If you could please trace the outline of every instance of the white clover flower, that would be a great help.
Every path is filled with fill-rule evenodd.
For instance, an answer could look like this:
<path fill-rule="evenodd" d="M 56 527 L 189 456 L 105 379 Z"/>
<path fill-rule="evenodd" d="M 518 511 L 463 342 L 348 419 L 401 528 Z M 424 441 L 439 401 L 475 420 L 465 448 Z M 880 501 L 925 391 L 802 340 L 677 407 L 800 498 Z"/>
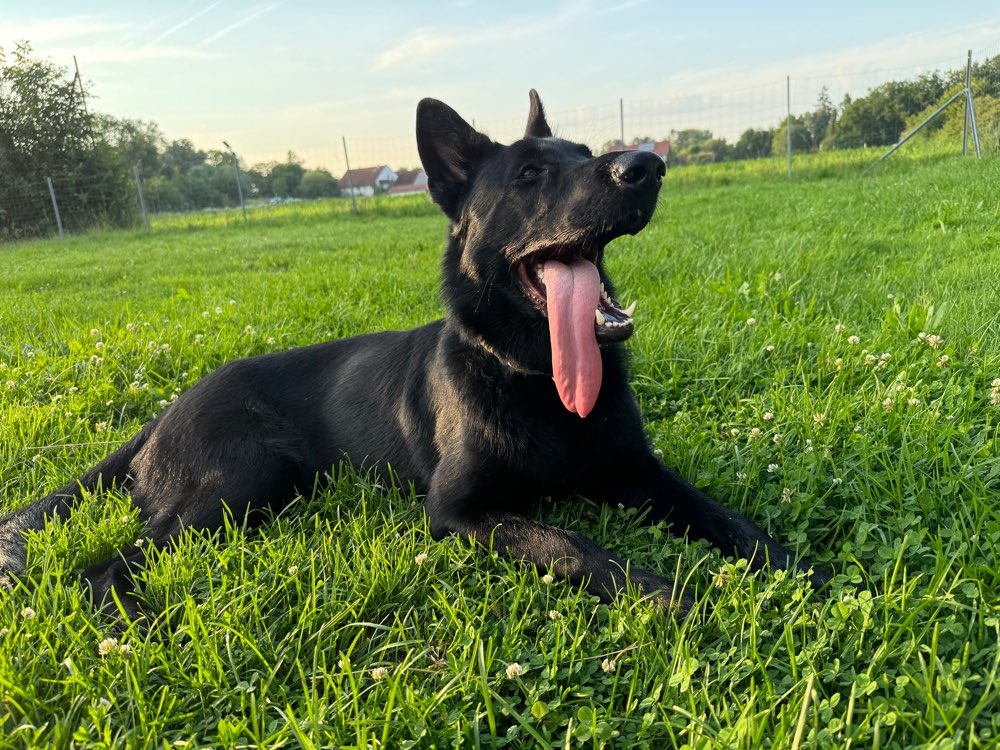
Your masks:
<path fill-rule="evenodd" d="M 843 367 L 843 359 L 838 357 L 834 360 L 834 364 L 837 372 L 842 371 Z"/>
<path fill-rule="evenodd" d="M 746 325 L 751 327 L 755 325 L 757 321 L 754 317 L 751 317 L 746 320 Z"/>
<path fill-rule="evenodd" d="M 99 331 L 95 328 L 90 330 L 90 335 L 91 337 L 95 337 L 99 335 Z"/>
<path fill-rule="evenodd" d="M 767 471 L 770 473 L 776 473 L 779 469 L 780 468 L 778 464 L 774 463 L 770 463 L 767 467 Z"/>
<path fill-rule="evenodd" d="M 806 442 L 805 453 L 812 453 L 813 451 L 812 439 L 807 439 Z"/>
<path fill-rule="evenodd" d="M 26 620 L 31 620 L 35 618 L 36 614 L 35 610 L 30 607 L 24 607 L 20 613 L 21 617 Z"/>
<path fill-rule="evenodd" d="M 164 399 L 161 399 L 158 403 L 159 407 L 164 407 L 168 406 L 170 402 Z"/>
<path fill-rule="evenodd" d="M 254 333 L 254 329 L 251 325 L 247 325 L 244 329 L 244 333 L 246 334 L 250 334 Z"/>
<path fill-rule="evenodd" d="M 351 665 L 350 658 L 345 656 L 339 659 L 337 663 L 338 668 L 342 670 L 346 670 L 350 668 Z"/>
<path fill-rule="evenodd" d="M 419 566 L 424 564 L 428 559 L 428 555 L 425 553 L 420 553 L 414 557 L 415 564 Z"/>
<path fill-rule="evenodd" d="M 126 332 L 127 331 L 132 331 L 134 328 L 134 324 L 130 322 L 125 325 Z"/>
<path fill-rule="evenodd" d="M 786 504 L 791 502 L 793 491 L 791 488 L 785 487 L 782 492 L 781 502 Z"/>
<path fill-rule="evenodd" d="M 104 657 L 117 650 L 118 644 L 118 638 L 109 637 L 102 640 L 98 645 L 98 652 L 100 656 Z"/>
<path fill-rule="evenodd" d="M 8 390 L 15 389 L 16 385 L 15 381 L 11 380 L 7 380 L 9 381 L 6 381 L 6 386 Z"/>
<path fill-rule="evenodd" d="M 871 354 L 867 354 L 865 357 L 865 363 L 868 365 L 873 365 L 877 363 L 879 359 L 875 355 Z"/>
<path fill-rule="evenodd" d="M 95 424 L 95 431 L 100 433 L 107 431 L 108 427 L 108 423 L 106 421 L 102 421 Z"/>
<path fill-rule="evenodd" d="M 274 337 L 268 337 L 267 341 L 266 339 L 266 344 L 270 347 L 274 347 L 276 343 L 276 341 Z"/>
<path fill-rule="evenodd" d="M 856 433 L 861 433 L 863 429 L 861 424 L 855 426 L 854 431 Z"/>
<path fill-rule="evenodd" d="M 908 401 L 909 406 L 917 406 L 921 404 L 921 402 L 919 398 L 915 397 L 911 397 Z"/>
<path fill-rule="evenodd" d="M 507 679 L 510 680 L 516 679 L 522 675 L 524 671 L 520 664 L 516 662 L 509 664 L 505 671 Z"/>
<path fill-rule="evenodd" d="M 943 339 L 939 336 L 935 334 L 932 334 L 926 337 L 926 343 L 933 349 L 937 349 L 941 347 L 944 343 Z"/>
<path fill-rule="evenodd" d="M 562 614 L 556 610 L 550 610 L 548 614 L 549 619 L 554 621 L 558 621 L 562 619 Z"/>
<path fill-rule="evenodd" d="M 217 306 L 214 311 L 215 311 L 216 314 L 220 314 L 224 311 L 223 310 L 221 306 Z"/>
<path fill-rule="evenodd" d="M 230 306 L 235 305 L 237 304 L 235 300 L 234 299 L 230 299 L 229 302 Z"/>
<path fill-rule="evenodd" d="M 848 342 L 852 345 L 856 345 L 860 343 L 860 339 L 857 335 L 852 335 L 848 337 Z"/>
<path fill-rule="evenodd" d="M 773 413 L 768 411 L 763 414 L 762 419 L 767 422 L 771 421 L 775 418 Z"/>
<path fill-rule="evenodd" d="M 212 315 L 211 314 L 209 311 L 205 311 L 202 313 L 202 317 L 207 319 L 208 318 Z"/>
<path fill-rule="evenodd" d="M 736 476 L 737 481 L 742 481 L 746 479 L 747 477 L 747 473 L 742 471 L 738 471 L 735 476 Z"/>
<path fill-rule="evenodd" d="M 782 436 L 780 433 L 775 433 L 772 438 L 772 443 L 777 444 L 781 442 Z"/>
<path fill-rule="evenodd" d="M 815 425 L 819 426 L 823 426 L 827 419 L 825 413 L 815 413 L 813 416 L 813 421 Z"/>
<path fill-rule="evenodd" d="M 842 333 L 846 330 L 846 326 L 840 323 L 837 323 L 834 330 L 837 334 Z"/>
<path fill-rule="evenodd" d="M 541 578 L 542 583 L 548 585 L 553 584 L 555 580 L 553 576 L 549 574 L 544 574 Z"/>
<path fill-rule="evenodd" d="M 775 272 L 773 275 L 773 280 L 777 282 L 782 280 L 783 276 L 780 272 Z"/>
<path fill-rule="evenodd" d="M 617 667 L 616 661 L 605 658 L 601 663 L 601 668 L 604 673 L 611 673 L 616 671 Z"/>
<path fill-rule="evenodd" d="M 774 345 L 769 345 L 765 348 L 767 352 L 772 353 L 777 349 Z"/>
<path fill-rule="evenodd" d="M 945 354 L 938 359 L 936 364 L 940 368 L 945 368 L 949 366 L 950 361 L 950 357 Z"/>
<path fill-rule="evenodd" d="M 379 682 L 386 678 L 389 674 L 389 669 L 386 667 L 377 667 L 371 670 L 371 676 L 374 681 Z"/>
<path fill-rule="evenodd" d="M 293 564 L 294 565 L 289 566 L 287 570 L 288 575 L 290 575 L 294 576 L 298 571 L 298 566 Z"/>
<path fill-rule="evenodd" d="M 882 406 L 883 410 L 887 412 L 892 411 L 894 405 L 894 401 L 890 398 L 883 399 Z"/>
<path fill-rule="evenodd" d="M 733 437 L 737 437 L 740 433 L 739 429 L 735 428 L 730 429 L 730 433 Z"/>
<path fill-rule="evenodd" d="M 759 439 L 763 434 L 760 428 L 754 426 L 749 432 L 749 438 L 753 440 Z"/>
<path fill-rule="evenodd" d="M 105 346 L 104 342 L 98 340 L 95 344 L 95 349 L 100 350 L 104 350 Z"/>
<path fill-rule="evenodd" d="M 171 348 L 171 347 L 169 343 L 165 343 L 160 346 L 161 350 L 165 352 L 169 352 Z"/>
<path fill-rule="evenodd" d="M 832 480 L 832 485 L 835 486 L 839 486 L 843 483 L 843 479 L 840 477 L 834 477 Z"/>
<path fill-rule="evenodd" d="M 42 460 L 42 458 L 41 454 L 37 454 L 32 457 L 32 462 L 37 464 L 38 463 Z"/>

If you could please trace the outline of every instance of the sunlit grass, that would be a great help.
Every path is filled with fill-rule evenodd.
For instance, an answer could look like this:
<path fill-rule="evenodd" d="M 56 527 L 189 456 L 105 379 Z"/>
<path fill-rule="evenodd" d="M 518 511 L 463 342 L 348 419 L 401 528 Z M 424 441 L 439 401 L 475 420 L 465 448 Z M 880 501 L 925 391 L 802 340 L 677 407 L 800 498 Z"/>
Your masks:
<path fill-rule="evenodd" d="M 607 261 L 625 300 L 638 299 L 637 332 L 631 343 L 635 385 L 655 448 L 687 478 L 747 514 L 797 551 L 834 567 L 840 575 L 832 593 L 819 596 L 791 576 L 748 573 L 744 565 L 610 507 L 545 508 L 546 519 L 582 531 L 641 566 L 685 581 L 702 604 L 684 621 L 652 612 L 632 597 L 608 606 L 521 565 L 453 539 L 434 544 L 410 489 L 383 485 L 349 471 L 253 533 L 234 520 L 212 540 L 190 534 L 152 560 L 142 579 L 145 598 L 164 618 L 152 630 L 118 629 L 92 611 L 74 573 L 140 531 L 124 496 L 88 497 L 71 520 L 32 536 L 27 580 L 0 595 L 0 746 L 280 746 L 419 747 L 461 745 L 747 748 L 768 747 L 995 747 L 1000 726 L 1000 521 L 998 517 L 1000 378 L 998 161 L 900 155 L 860 180 L 856 155 L 819 155 L 788 182 L 779 163 L 672 171 L 651 228 L 611 245 Z M 239 213 L 161 218 L 151 233 L 100 234 L 0 248 L 0 504 L 17 508 L 78 476 L 204 374 L 231 359 L 356 333 L 418 325 L 442 314 L 435 282 L 447 224 L 422 196 L 373 203 L 356 217 L 339 200 L 259 209 L 245 225 Z"/>

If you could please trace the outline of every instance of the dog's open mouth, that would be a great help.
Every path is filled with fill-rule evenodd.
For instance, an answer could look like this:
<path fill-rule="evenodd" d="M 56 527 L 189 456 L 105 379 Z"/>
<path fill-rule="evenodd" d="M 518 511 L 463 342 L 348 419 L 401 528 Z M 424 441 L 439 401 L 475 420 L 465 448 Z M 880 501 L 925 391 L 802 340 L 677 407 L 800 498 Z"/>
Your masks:
<path fill-rule="evenodd" d="M 591 248 L 573 249 L 554 248 L 531 253 L 518 264 L 518 274 L 528 299 L 548 320 L 552 357 L 553 377 L 562 403 L 570 411 L 585 417 L 594 407 L 600 390 L 603 368 L 599 346 L 600 342 L 620 341 L 629 337 L 634 329 L 632 314 L 635 303 L 624 309 L 605 289 L 595 263 L 600 251 Z"/>
<path fill-rule="evenodd" d="M 548 291 L 545 279 L 546 264 L 555 261 L 570 267 L 581 262 L 593 264 L 592 260 L 581 253 L 568 253 L 552 255 L 540 253 L 533 254 L 518 265 L 518 274 L 527 297 L 544 316 L 549 317 L 548 302 Z M 598 342 L 622 341 L 628 338 L 634 332 L 634 323 L 632 314 L 636 306 L 635 302 L 623 308 L 621 304 L 605 290 L 604 284 L 600 283 L 600 294 L 596 301 L 593 314 L 595 333 Z"/>

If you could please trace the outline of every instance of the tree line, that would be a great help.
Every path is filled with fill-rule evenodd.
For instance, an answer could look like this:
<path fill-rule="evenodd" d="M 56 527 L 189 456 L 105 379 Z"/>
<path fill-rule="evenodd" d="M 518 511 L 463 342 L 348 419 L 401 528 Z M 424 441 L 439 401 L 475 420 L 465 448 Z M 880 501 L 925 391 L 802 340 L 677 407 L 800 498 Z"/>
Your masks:
<path fill-rule="evenodd" d="M 762 158 L 787 155 L 789 127 L 792 152 L 800 154 L 826 150 L 887 146 L 895 143 L 964 86 L 965 68 L 944 73 L 933 72 L 908 80 L 887 82 L 870 90 L 865 96 L 853 99 L 847 94 L 838 106 L 833 104 L 825 87 L 821 89 L 816 106 L 812 111 L 786 118 L 775 128 L 748 128 L 733 144 L 705 129 L 673 130 L 662 139 L 671 141 L 671 162 L 679 165 Z M 972 86 L 980 132 L 995 137 L 1000 129 L 1000 55 L 972 66 Z M 926 128 L 924 138 L 953 137 L 963 128 L 964 112 L 960 105 L 947 109 Z M 621 140 L 610 140 L 600 150 L 605 151 L 621 146 Z M 642 136 L 633 139 L 633 145 L 657 139 Z"/>
<path fill-rule="evenodd" d="M 127 226 L 138 221 L 131 171 L 135 166 L 143 182 L 146 201 L 153 211 L 183 211 L 239 205 L 239 191 L 252 198 L 322 198 L 341 194 L 336 178 L 325 169 L 307 169 L 290 150 L 285 161 L 256 164 L 240 169 L 238 187 L 233 153 L 226 149 L 198 149 L 189 139 L 167 140 L 154 122 L 119 118 L 90 111 L 88 84 L 48 60 L 34 56 L 29 43 L 21 42 L 9 54 L 0 47 L 0 240 L 49 234 L 55 224 L 45 177 L 58 176 L 59 207 L 64 223 L 73 231 L 95 226 Z M 835 106 L 824 88 L 813 111 L 787 118 L 774 128 L 748 128 L 734 144 L 699 128 L 669 132 L 674 164 L 694 164 L 785 155 L 790 128 L 793 153 L 891 144 L 964 85 L 964 69 L 882 84 L 856 100 L 848 96 Z M 973 66 L 973 84 L 981 132 L 993 134 L 1000 130 L 1000 55 Z M 928 128 L 926 137 L 953 137 L 961 128 L 964 113 L 956 105 Z M 608 141 L 603 150 L 623 145 L 617 141 Z"/>
<path fill-rule="evenodd" d="M 123 119 L 91 111 L 87 106 L 90 96 L 87 84 L 53 62 L 35 57 L 28 43 L 18 43 L 9 53 L 0 49 L 0 240 L 45 235 L 52 231 L 55 217 L 45 178 L 54 177 L 62 223 L 75 231 L 96 226 L 129 226 L 138 220 L 132 169 L 135 165 L 142 180 L 145 200 L 152 211 L 180 211 L 239 206 L 239 189 L 246 197 L 315 198 L 339 196 L 338 181 L 326 169 L 306 169 L 291 150 L 284 162 L 259 163 L 239 170 L 239 188 L 234 153 L 225 149 L 198 149 L 189 139 L 167 140 L 153 121 Z"/>

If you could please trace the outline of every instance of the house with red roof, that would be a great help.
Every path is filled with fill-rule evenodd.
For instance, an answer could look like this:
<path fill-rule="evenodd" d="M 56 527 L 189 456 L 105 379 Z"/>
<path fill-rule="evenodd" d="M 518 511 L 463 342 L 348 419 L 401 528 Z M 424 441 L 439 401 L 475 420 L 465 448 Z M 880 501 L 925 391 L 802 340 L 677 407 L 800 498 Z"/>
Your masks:
<path fill-rule="evenodd" d="M 343 195 L 366 196 L 370 197 L 377 192 L 383 193 L 389 191 L 397 181 L 398 175 L 386 165 L 349 170 L 339 179 L 339 185 Z"/>
<path fill-rule="evenodd" d="M 388 194 L 393 195 L 407 194 L 418 192 L 424 192 L 428 190 L 427 181 L 427 176 L 423 169 L 413 169 L 411 170 L 399 170 L 397 173 L 397 179 L 393 187 L 389 189 Z"/>

